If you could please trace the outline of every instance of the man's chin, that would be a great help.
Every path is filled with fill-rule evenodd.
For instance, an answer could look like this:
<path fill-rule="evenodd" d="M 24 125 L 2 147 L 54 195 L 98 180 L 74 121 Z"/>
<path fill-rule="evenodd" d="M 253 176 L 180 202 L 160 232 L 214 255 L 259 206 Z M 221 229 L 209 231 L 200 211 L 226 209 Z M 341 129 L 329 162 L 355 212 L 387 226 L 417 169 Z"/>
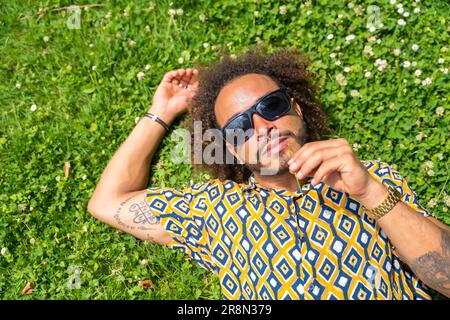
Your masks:
<path fill-rule="evenodd" d="M 259 168 L 259 174 L 268 176 L 271 175 L 278 175 L 283 174 L 289 171 L 289 167 L 286 159 L 286 162 L 284 159 L 280 159 L 280 161 L 276 161 L 276 163 L 272 163 L 264 164 L 263 162 Z"/>

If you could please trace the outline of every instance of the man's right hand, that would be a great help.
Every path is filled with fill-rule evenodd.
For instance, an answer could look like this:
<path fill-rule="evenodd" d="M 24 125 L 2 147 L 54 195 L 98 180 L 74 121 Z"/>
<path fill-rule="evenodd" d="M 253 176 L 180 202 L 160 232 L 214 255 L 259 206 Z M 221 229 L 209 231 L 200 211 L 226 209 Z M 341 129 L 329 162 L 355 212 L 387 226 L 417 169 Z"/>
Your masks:
<path fill-rule="evenodd" d="M 180 69 L 167 72 L 164 76 L 153 97 L 153 103 L 148 111 L 158 116 L 167 123 L 170 124 L 175 118 L 188 110 L 192 99 L 198 90 L 198 79 L 199 71 L 196 69 L 187 68 L 189 69 Z"/>

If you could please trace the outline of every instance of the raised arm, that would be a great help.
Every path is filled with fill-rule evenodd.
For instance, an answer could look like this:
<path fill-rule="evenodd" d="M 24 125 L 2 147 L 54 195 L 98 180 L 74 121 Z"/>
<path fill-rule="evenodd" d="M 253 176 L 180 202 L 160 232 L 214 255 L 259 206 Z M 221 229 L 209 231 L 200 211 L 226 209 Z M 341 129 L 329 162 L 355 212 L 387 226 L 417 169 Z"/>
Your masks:
<path fill-rule="evenodd" d="M 163 126 L 147 117 L 143 117 L 137 124 L 109 162 L 103 173 L 89 202 L 87 209 L 96 218 L 118 229 L 131 234 L 141 239 L 153 241 L 162 244 L 167 244 L 170 239 L 168 235 L 147 206 L 145 201 L 147 185 L 149 177 L 149 168 L 152 158 L 160 143 L 165 133 Z M 169 125 L 173 122 L 176 117 L 186 111 L 192 98 L 196 93 L 198 85 L 198 71 L 194 69 L 180 69 L 166 73 L 156 91 L 149 111 L 160 118 Z"/>
<path fill-rule="evenodd" d="M 395 247 L 399 256 L 424 283 L 450 298 L 450 245 L 449 240 L 450 229 L 435 219 L 424 217 L 408 205 L 400 201 L 385 215 L 377 221 Z M 311 181 L 313 185 L 321 181 L 329 185 L 334 189 L 348 193 L 365 207 L 370 210 L 377 207 L 388 196 L 388 191 L 384 185 L 369 174 L 367 169 L 356 156 L 350 144 L 344 139 L 333 139 L 307 143 L 299 149 L 289 162 L 289 169 L 300 179 L 309 176 L 314 177 Z"/>

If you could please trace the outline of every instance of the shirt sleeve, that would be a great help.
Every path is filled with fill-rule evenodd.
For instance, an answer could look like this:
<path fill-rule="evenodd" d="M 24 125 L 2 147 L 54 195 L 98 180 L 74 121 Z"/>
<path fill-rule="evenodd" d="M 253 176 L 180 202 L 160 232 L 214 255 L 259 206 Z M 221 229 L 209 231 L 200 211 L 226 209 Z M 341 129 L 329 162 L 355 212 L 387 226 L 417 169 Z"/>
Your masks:
<path fill-rule="evenodd" d="M 182 189 L 176 189 L 169 187 L 160 188 L 154 187 L 147 188 L 146 202 L 159 221 L 172 238 L 167 247 L 175 249 L 179 249 L 194 259 L 201 267 L 212 272 L 216 273 L 216 267 L 211 255 L 209 238 L 205 223 L 205 217 L 206 209 L 198 209 L 192 210 L 193 199 L 208 183 L 193 186 Z"/>
<path fill-rule="evenodd" d="M 409 206 L 425 217 L 432 216 L 432 214 L 422 206 L 419 202 L 417 194 L 412 190 L 408 182 L 405 178 L 401 176 L 399 172 L 393 168 L 387 163 L 375 160 L 370 161 L 363 161 L 363 163 L 367 168 L 370 174 L 377 180 L 382 183 L 386 186 L 390 185 L 396 188 L 402 195 L 402 201 Z"/>

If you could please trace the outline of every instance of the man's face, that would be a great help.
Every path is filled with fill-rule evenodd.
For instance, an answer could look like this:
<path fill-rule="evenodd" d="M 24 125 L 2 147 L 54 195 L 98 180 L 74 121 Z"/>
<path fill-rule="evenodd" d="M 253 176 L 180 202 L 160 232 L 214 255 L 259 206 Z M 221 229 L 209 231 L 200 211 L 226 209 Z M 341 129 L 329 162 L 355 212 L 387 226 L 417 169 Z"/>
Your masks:
<path fill-rule="evenodd" d="M 231 153 L 247 166 L 253 172 L 257 172 L 260 174 L 271 174 L 282 173 L 288 170 L 287 162 L 293 153 L 302 145 L 301 142 L 305 134 L 305 127 L 299 105 L 292 99 L 293 108 L 285 115 L 273 121 L 266 120 L 258 114 L 253 114 L 254 133 L 246 142 L 235 147 L 228 143 L 227 146 Z M 270 77 L 259 74 L 247 74 L 232 81 L 221 90 L 216 100 L 215 109 L 215 113 L 218 124 L 221 128 L 233 117 L 237 114 L 247 110 L 260 98 L 268 93 L 280 88 Z"/>

